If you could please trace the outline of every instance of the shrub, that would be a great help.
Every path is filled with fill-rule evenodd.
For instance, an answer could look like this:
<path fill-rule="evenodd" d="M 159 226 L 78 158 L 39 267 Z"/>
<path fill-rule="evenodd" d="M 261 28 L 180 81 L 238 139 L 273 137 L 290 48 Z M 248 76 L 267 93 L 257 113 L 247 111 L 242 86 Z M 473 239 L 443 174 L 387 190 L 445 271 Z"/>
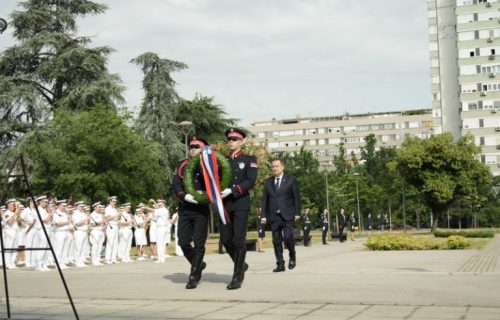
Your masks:
<path fill-rule="evenodd" d="M 447 249 L 450 247 L 444 239 L 440 239 L 424 237 L 414 237 L 410 235 L 406 234 L 400 234 L 386 233 L 388 234 L 378 235 L 373 237 L 368 240 L 365 245 L 372 250 L 426 250 Z M 452 243 L 455 245 L 455 242 Z"/>
<path fill-rule="evenodd" d="M 468 231 L 462 230 L 437 230 L 434 232 L 434 236 L 437 237 L 447 238 L 450 236 L 459 236 L 467 238 L 493 238 L 495 234 L 494 231 L 488 230 L 466 230 Z"/>
<path fill-rule="evenodd" d="M 453 235 L 448 237 L 447 242 L 448 249 L 463 249 L 470 246 L 470 241 L 464 237 L 460 236 Z"/>

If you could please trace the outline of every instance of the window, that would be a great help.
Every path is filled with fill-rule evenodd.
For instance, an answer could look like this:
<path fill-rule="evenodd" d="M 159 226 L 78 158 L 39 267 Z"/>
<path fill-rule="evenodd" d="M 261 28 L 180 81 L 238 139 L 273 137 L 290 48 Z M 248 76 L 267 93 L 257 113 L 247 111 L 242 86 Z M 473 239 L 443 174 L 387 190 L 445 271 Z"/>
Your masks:
<path fill-rule="evenodd" d="M 473 103 L 468 103 L 468 110 L 477 110 L 478 108 L 478 104 L 475 102 L 471 102 Z"/>
<path fill-rule="evenodd" d="M 484 126 L 484 119 L 479 119 L 479 128 L 483 128 Z"/>
<path fill-rule="evenodd" d="M 485 138 L 484 137 L 480 137 L 479 140 L 479 145 L 484 146 L 485 144 Z"/>

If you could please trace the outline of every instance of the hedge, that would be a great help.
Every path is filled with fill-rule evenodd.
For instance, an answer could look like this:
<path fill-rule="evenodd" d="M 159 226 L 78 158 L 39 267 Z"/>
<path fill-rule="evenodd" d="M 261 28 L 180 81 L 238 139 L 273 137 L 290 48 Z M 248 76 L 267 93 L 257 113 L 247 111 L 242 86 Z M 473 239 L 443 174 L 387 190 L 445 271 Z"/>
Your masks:
<path fill-rule="evenodd" d="M 433 233 L 435 237 L 446 238 L 450 236 L 459 236 L 467 238 L 493 238 L 495 234 L 493 231 L 489 230 L 466 230 L 468 231 L 462 230 L 437 230 Z"/>
<path fill-rule="evenodd" d="M 414 237 L 407 234 L 397 234 L 390 233 L 386 234 L 374 236 L 367 241 L 365 245 L 372 250 L 432 250 L 455 249 L 462 249 L 467 247 L 471 244 L 466 238 L 459 236 L 451 236 L 447 239 L 423 237 Z"/>

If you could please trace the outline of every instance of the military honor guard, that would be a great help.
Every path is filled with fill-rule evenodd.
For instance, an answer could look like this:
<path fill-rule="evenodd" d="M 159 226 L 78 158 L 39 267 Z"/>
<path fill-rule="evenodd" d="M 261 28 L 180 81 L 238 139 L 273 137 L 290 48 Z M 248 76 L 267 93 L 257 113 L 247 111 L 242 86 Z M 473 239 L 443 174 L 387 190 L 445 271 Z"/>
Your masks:
<path fill-rule="evenodd" d="M 301 203 L 298 182 L 294 177 L 284 172 L 284 165 L 281 159 L 273 159 L 271 164 L 273 175 L 265 181 L 262 199 L 262 211 L 265 217 L 263 223 L 270 223 L 272 232 L 274 251 L 276 259 L 276 267 L 272 272 L 281 272 L 285 271 L 285 262 L 283 256 L 283 241 L 289 252 L 289 258 L 288 269 L 294 269 L 296 265 L 296 254 L 293 230 L 294 222 L 300 219 L 300 213 Z"/>
<path fill-rule="evenodd" d="M 23 265 L 25 264 L 25 246 L 26 232 L 28 228 L 29 227 L 22 222 L 22 217 L 24 209 L 24 206 L 20 201 L 16 202 L 16 212 L 18 228 L 17 244 L 19 251 L 17 252 L 16 263 L 16 264 Z"/>
<path fill-rule="evenodd" d="M 164 263 L 166 257 L 169 257 L 168 253 L 168 244 L 170 243 L 171 233 L 171 229 L 172 223 L 171 223 L 169 210 L 165 207 L 165 200 L 161 199 L 157 199 L 156 208 L 154 211 L 154 215 L 156 219 L 157 247 L 157 252 L 158 258 L 156 263 Z"/>
<path fill-rule="evenodd" d="M 106 234 L 105 264 L 117 263 L 118 244 L 119 228 L 119 223 L 121 215 L 116 208 L 117 200 L 117 196 L 112 196 L 108 198 L 108 205 L 105 210 L 104 218 L 107 223 Z"/>
<path fill-rule="evenodd" d="M 69 250 L 70 245 L 71 241 L 70 239 L 72 235 L 70 234 L 70 230 L 72 227 L 72 222 L 69 216 L 67 215 L 66 210 L 67 205 L 66 200 L 60 200 L 56 202 L 57 206 L 56 212 L 53 217 L 54 233 L 55 233 L 53 245 L 57 260 L 59 265 L 61 269 L 65 269 L 69 267 L 63 262 L 67 260 L 65 256 Z"/>
<path fill-rule="evenodd" d="M 154 212 L 155 208 L 150 208 L 146 206 L 144 206 L 143 210 L 149 213 L 146 216 L 148 223 L 148 227 L 149 225 L 148 231 L 150 246 L 151 255 L 150 258 L 153 259 L 157 259 L 157 254 L 158 256 L 157 249 L 157 218 Z"/>
<path fill-rule="evenodd" d="M 186 285 L 186 289 L 193 289 L 197 287 L 202 275 L 202 270 L 206 268 L 206 264 L 203 260 L 205 253 L 205 245 L 208 234 L 208 223 L 210 212 L 209 204 L 201 204 L 196 201 L 193 196 L 185 191 L 183 182 L 186 174 L 185 170 L 188 163 L 188 158 L 178 162 L 172 182 L 173 191 L 176 197 L 180 200 L 179 211 L 178 231 L 179 243 L 185 257 L 191 265 L 190 274 Z M 201 147 L 208 146 L 208 142 L 204 139 L 193 137 L 188 141 L 191 158 L 201 153 Z M 205 190 L 205 185 L 202 170 L 199 164 L 195 169 L 193 176 L 193 183 L 196 190 L 202 192 Z M 194 242 L 194 248 L 191 243 Z"/>
<path fill-rule="evenodd" d="M 76 210 L 73 214 L 72 218 L 72 222 L 75 228 L 74 236 L 75 246 L 75 265 L 78 267 L 85 267 L 85 261 L 86 255 L 85 248 L 85 243 L 88 242 L 88 226 L 90 219 L 87 215 L 85 211 L 85 204 L 81 201 L 75 203 Z"/>
<path fill-rule="evenodd" d="M 42 223 L 45 228 L 48 234 L 51 226 L 51 220 L 52 218 L 49 214 L 46 209 L 48 205 L 48 198 L 44 195 L 36 198 L 38 212 L 40 213 L 40 217 L 35 213 L 35 221 L 34 226 L 35 232 L 33 242 L 33 247 L 38 248 L 48 248 L 48 243 L 47 238 L 43 230 Z M 36 271 L 49 271 L 51 270 L 47 267 L 48 263 L 48 252 L 45 250 L 38 250 L 33 253 L 34 257 L 34 265 Z"/>
<path fill-rule="evenodd" d="M 232 175 L 229 188 L 223 189 L 221 195 L 224 200 L 224 207 L 229 216 L 229 222 L 225 224 L 220 223 L 220 235 L 222 243 L 234 263 L 234 270 L 231 282 L 228 284 L 227 289 L 231 290 L 240 288 L 243 281 L 245 272 L 249 266 L 245 263 L 246 255 L 246 240 L 248 217 L 251 208 L 250 191 L 255 185 L 258 167 L 256 156 L 245 155 L 242 149 L 246 136 L 245 132 L 238 128 L 228 128 L 225 133 L 229 145 L 230 155 L 228 159 L 232 170 Z"/>
<path fill-rule="evenodd" d="M 131 204 L 126 202 L 123 206 L 123 211 L 121 212 L 120 223 L 118 247 L 118 256 L 122 262 L 131 262 L 130 255 L 130 251 L 132 243 L 133 233 L 132 228 L 134 223 L 132 214 L 130 213 L 131 209 Z"/>
<path fill-rule="evenodd" d="M 4 247 L 12 249 L 17 248 L 18 227 L 17 220 L 15 204 L 17 199 L 9 199 L 6 203 L 6 210 L 2 214 L 2 225 L 3 233 L 2 235 L 3 239 Z M 17 268 L 15 264 L 16 258 L 16 251 L 7 251 L 4 253 L 5 257 L 4 265 L 9 269 L 15 269 Z"/>
<path fill-rule="evenodd" d="M 137 249 L 137 261 L 145 261 L 144 254 L 144 250 L 147 245 L 146 230 L 147 223 L 147 219 L 143 211 L 142 206 L 135 209 L 134 222 L 135 228 L 134 232 L 135 242 Z"/>
<path fill-rule="evenodd" d="M 25 239 L 24 243 L 27 248 L 33 248 L 33 243 L 35 231 L 34 226 L 36 212 L 34 211 L 35 205 L 31 197 L 28 201 L 30 205 L 26 206 L 21 214 L 21 223 L 26 229 Z M 25 267 L 30 268 L 34 266 L 34 251 L 29 250 L 25 252 Z"/>
<path fill-rule="evenodd" d="M 100 257 L 103 246 L 105 235 L 104 231 L 105 229 L 105 223 L 103 215 L 104 206 L 99 202 L 95 202 L 92 206 L 94 210 L 90 216 L 90 229 L 91 257 L 92 265 L 97 266 L 101 266 Z"/>

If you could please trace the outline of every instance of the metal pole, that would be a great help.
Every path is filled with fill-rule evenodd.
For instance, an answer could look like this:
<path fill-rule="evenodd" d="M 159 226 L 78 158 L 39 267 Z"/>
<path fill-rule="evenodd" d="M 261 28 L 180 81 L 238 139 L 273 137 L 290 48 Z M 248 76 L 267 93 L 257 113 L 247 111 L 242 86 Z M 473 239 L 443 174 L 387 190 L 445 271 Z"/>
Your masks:
<path fill-rule="evenodd" d="M 189 132 L 190 131 L 186 131 L 184 132 L 185 138 L 185 159 L 188 159 L 188 151 L 187 140 Z"/>
<path fill-rule="evenodd" d="M 328 173 L 325 168 L 325 178 L 326 198 L 328 214 L 328 225 L 329 231 L 331 234 L 331 226 L 330 209 L 329 198 L 328 177 Z"/>
<path fill-rule="evenodd" d="M 43 232 L 46 238 L 49 249 L 52 254 L 55 263 L 64 287 L 72 308 L 75 318 L 78 320 L 80 319 L 73 301 L 72 297 L 61 269 L 48 233 L 43 222 L 34 197 L 31 186 L 29 182 L 26 168 L 23 156 L 22 157 L 22 153 L 19 157 L 20 159 L 22 172 L 23 172 L 25 182 L 29 195 L 35 206 L 36 213 L 39 220 L 41 224 Z"/>
<path fill-rule="evenodd" d="M 403 205 L 403 229 L 406 234 L 406 217 L 405 200 L 405 185 L 403 180 L 402 187 Z"/>
<path fill-rule="evenodd" d="M 357 201 L 358 218 L 358 225 L 359 233 L 361 236 L 361 232 L 360 221 L 361 221 L 360 216 L 360 210 L 359 195 L 359 191 L 358 180 L 356 177 L 356 185 Z"/>

